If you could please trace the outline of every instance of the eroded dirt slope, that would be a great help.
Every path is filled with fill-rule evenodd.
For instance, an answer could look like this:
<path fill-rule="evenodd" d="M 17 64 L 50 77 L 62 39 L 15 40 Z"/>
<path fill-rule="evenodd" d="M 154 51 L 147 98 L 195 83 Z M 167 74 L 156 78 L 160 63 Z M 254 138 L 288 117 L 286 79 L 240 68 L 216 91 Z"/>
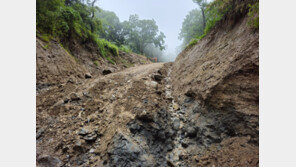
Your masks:
<path fill-rule="evenodd" d="M 258 32 L 251 29 L 247 23 L 248 17 L 240 17 L 232 27 L 227 25 L 227 22 L 215 29 L 191 48 L 185 50 L 178 56 L 172 67 L 172 79 L 173 95 L 178 103 L 186 102 L 188 98 L 192 99 L 190 106 L 194 108 L 195 105 L 199 106 L 196 112 L 190 113 L 188 117 L 195 117 L 189 126 L 191 126 L 198 131 L 197 140 L 191 142 L 193 143 L 198 142 L 204 146 L 201 152 L 197 153 L 193 156 L 187 158 L 191 166 L 259 166 L 259 36 Z M 206 142 L 200 142 L 202 138 Z M 202 148 L 198 147 L 195 150 Z"/>
<path fill-rule="evenodd" d="M 258 31 L 254 31 L 248 26 L 247 22 L 248 18 L 246 17 L 239 20 L 237 24 L 233 28 L 221 27 L 213 31 L 192 48 L 184 51 L 177 57 L 173 67 L 173 81 L 174 93 L 176 97 L 185 94 L 195 96 L 198 100 L 218 108 L 234 108 L 236 111 L 245 113 L 258 115 L 259 99 L 259 36 Z"/>

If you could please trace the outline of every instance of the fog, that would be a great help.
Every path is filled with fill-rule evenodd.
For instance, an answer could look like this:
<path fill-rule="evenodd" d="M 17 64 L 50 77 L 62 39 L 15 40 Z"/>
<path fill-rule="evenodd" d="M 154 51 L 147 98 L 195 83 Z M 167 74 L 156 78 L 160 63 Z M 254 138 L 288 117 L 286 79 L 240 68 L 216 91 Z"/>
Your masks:
<path fill-rule="evenodd" d="M 166 49 L 164 53 L 162 53 L 164 56 L 163 61 L 174 61 L 176 56 L 181 50 L 177 48 L 182 44 L 182 41 L 178 39 L 178 36 L 184 19 L 188 12 L 195 8 L 198 8 L 197 4 L 193 3 L 192 0 L 98 0 L 100 1 L 96 4 L 103 9 L 115 12 L 120 19 L 120 21 L 128 20 L 131 14 L 138 14 L 141 19 L 154 19 L 158 26 L 160 31 L 164 32 L 166 36 L 165 40 L 166 44 Z M 157 49 L 150 52 L 157 53 L 161 53 Z M 151 47 L 152 46 L 146 46 Z"/>

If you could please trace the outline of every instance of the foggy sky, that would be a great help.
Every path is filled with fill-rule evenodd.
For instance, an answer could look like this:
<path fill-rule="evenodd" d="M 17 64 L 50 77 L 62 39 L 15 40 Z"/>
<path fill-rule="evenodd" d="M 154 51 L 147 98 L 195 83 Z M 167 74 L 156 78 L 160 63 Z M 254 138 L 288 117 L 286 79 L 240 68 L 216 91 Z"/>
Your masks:
<path fill-rule="evenodd" d="M 164 32 L 166 36 L 165 42 L 167 46 L 167 53 L 174 53 L 177 46 L 181 45 L 182 42 L 178 38 L 179 33 L 182 26 L 182 23 L 186 15 L 193 9 L 198 8 L 197 4 L 193 3 L 192 0 L 98 0 L 100 1 L 96 4 L 103 9 L 115 12 L 120 19 L 120 21 L 129 20 L 129 15 L 134 14 L 138 14 L 141 19 L 154 19 L 158 26 L 160 31 Z"/>

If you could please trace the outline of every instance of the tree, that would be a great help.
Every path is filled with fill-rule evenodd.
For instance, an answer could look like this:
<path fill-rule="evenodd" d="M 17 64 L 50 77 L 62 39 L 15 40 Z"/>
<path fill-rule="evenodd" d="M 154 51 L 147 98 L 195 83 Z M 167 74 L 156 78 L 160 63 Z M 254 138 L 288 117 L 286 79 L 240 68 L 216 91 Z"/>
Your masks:
<path fill-rule="evenodd" d="M 101 10 L 95 14 L 101 21 L 102 23 L 103 31 L 99 34 L 101 38 L 105 38 L 107 40 L 115 43 L 119 46 L 124 44 L 124 37 L 122 33 L 122 25 L 119 19 L 115 13 L 110 11 L 102 10 Z"/>
<path fill-rule="evenodd" d="M 90 6 L 91 12 L 91 17 L 92 23 L 94 23 L 97 21 L 94 19 L 95 13 L 95 12 L 97 8 L 94 6 L 97 1 L 98 0 L 87 0 L 87 4 Z M 91 32 L 93 33 L 95 30 L 96 25 L 95 24 L 91 24 Z"/>
<path fill-rule="evenodd" d="M 143 54 L 144 52 L 145 47 L 149 44 L 153 44 L 155 47 L 159 47 L 161 51 L 165 49 L 164 44 L 164 40 L 165 36 L 164 33 L 160 32 L 159 31 L 155 21 L 153 20 L 140 20 L 138 15 L 131 15 L 129 19 L 129 21 L 126 21 L 122 23 L 123 27 L 123 33 L 126 40 L 126 44 L 130 46 L 134 52 L 135 52 Z"/>
<path fill-rule="evenodd" d="M 203 26 L 203 19 L 201 10 L 195 9 L 191 10 L 184 20 L 182 26 L 181 31 L 179 34 L 179 39 L 182 40 L 183 40 L 183 47 L 187 45 L 192 39 L 202 35 L 204 31 Z"/>
<path fill-rule="evenodd" d="M 198 4 L 200 8 L 202 13 L 203 23 L 203 29 L 207 28 L 206 27 L 206 20 L 205 11 L 207 4 L 208 4 L 206 0 L 194 0 L 192 1 Z"/>

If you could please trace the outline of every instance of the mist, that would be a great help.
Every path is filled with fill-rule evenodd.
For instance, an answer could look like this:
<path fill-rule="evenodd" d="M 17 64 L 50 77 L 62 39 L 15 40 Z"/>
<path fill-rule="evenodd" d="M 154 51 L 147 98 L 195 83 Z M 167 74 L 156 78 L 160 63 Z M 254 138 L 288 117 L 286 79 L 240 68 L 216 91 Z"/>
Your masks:
<path fill-rule="evenodd" d="M 138 14 L 140 18 L 145 19 L 154 19 L 159 28 L 160 31 L 164 32 L 165 36 L 166 36 L 165 41 L 166 47 L 165 51 L 161 52 L 156 48 L 149 52 L 150 55 L 153 55 L 159 59 L 166 62 L 170 61 L 174 61 L 176 57 L 180 52 L 180 46 L 182 45 L 182 41 L 178 39 L 178 38 L 183 21 L 189 11 L 199 7 L 190 0 L 148 0 L 101 0 L 96 4 L 100 7 L 105 10 L 109 10 L 115 12 L 118 17 L 122 21 L 128 20 L 130 15 L 134 14 Z M 156 56 L 155 53 L 159 53 L 161 55 Z M 152 49 L 151 45 L 146 47 Z"/>

